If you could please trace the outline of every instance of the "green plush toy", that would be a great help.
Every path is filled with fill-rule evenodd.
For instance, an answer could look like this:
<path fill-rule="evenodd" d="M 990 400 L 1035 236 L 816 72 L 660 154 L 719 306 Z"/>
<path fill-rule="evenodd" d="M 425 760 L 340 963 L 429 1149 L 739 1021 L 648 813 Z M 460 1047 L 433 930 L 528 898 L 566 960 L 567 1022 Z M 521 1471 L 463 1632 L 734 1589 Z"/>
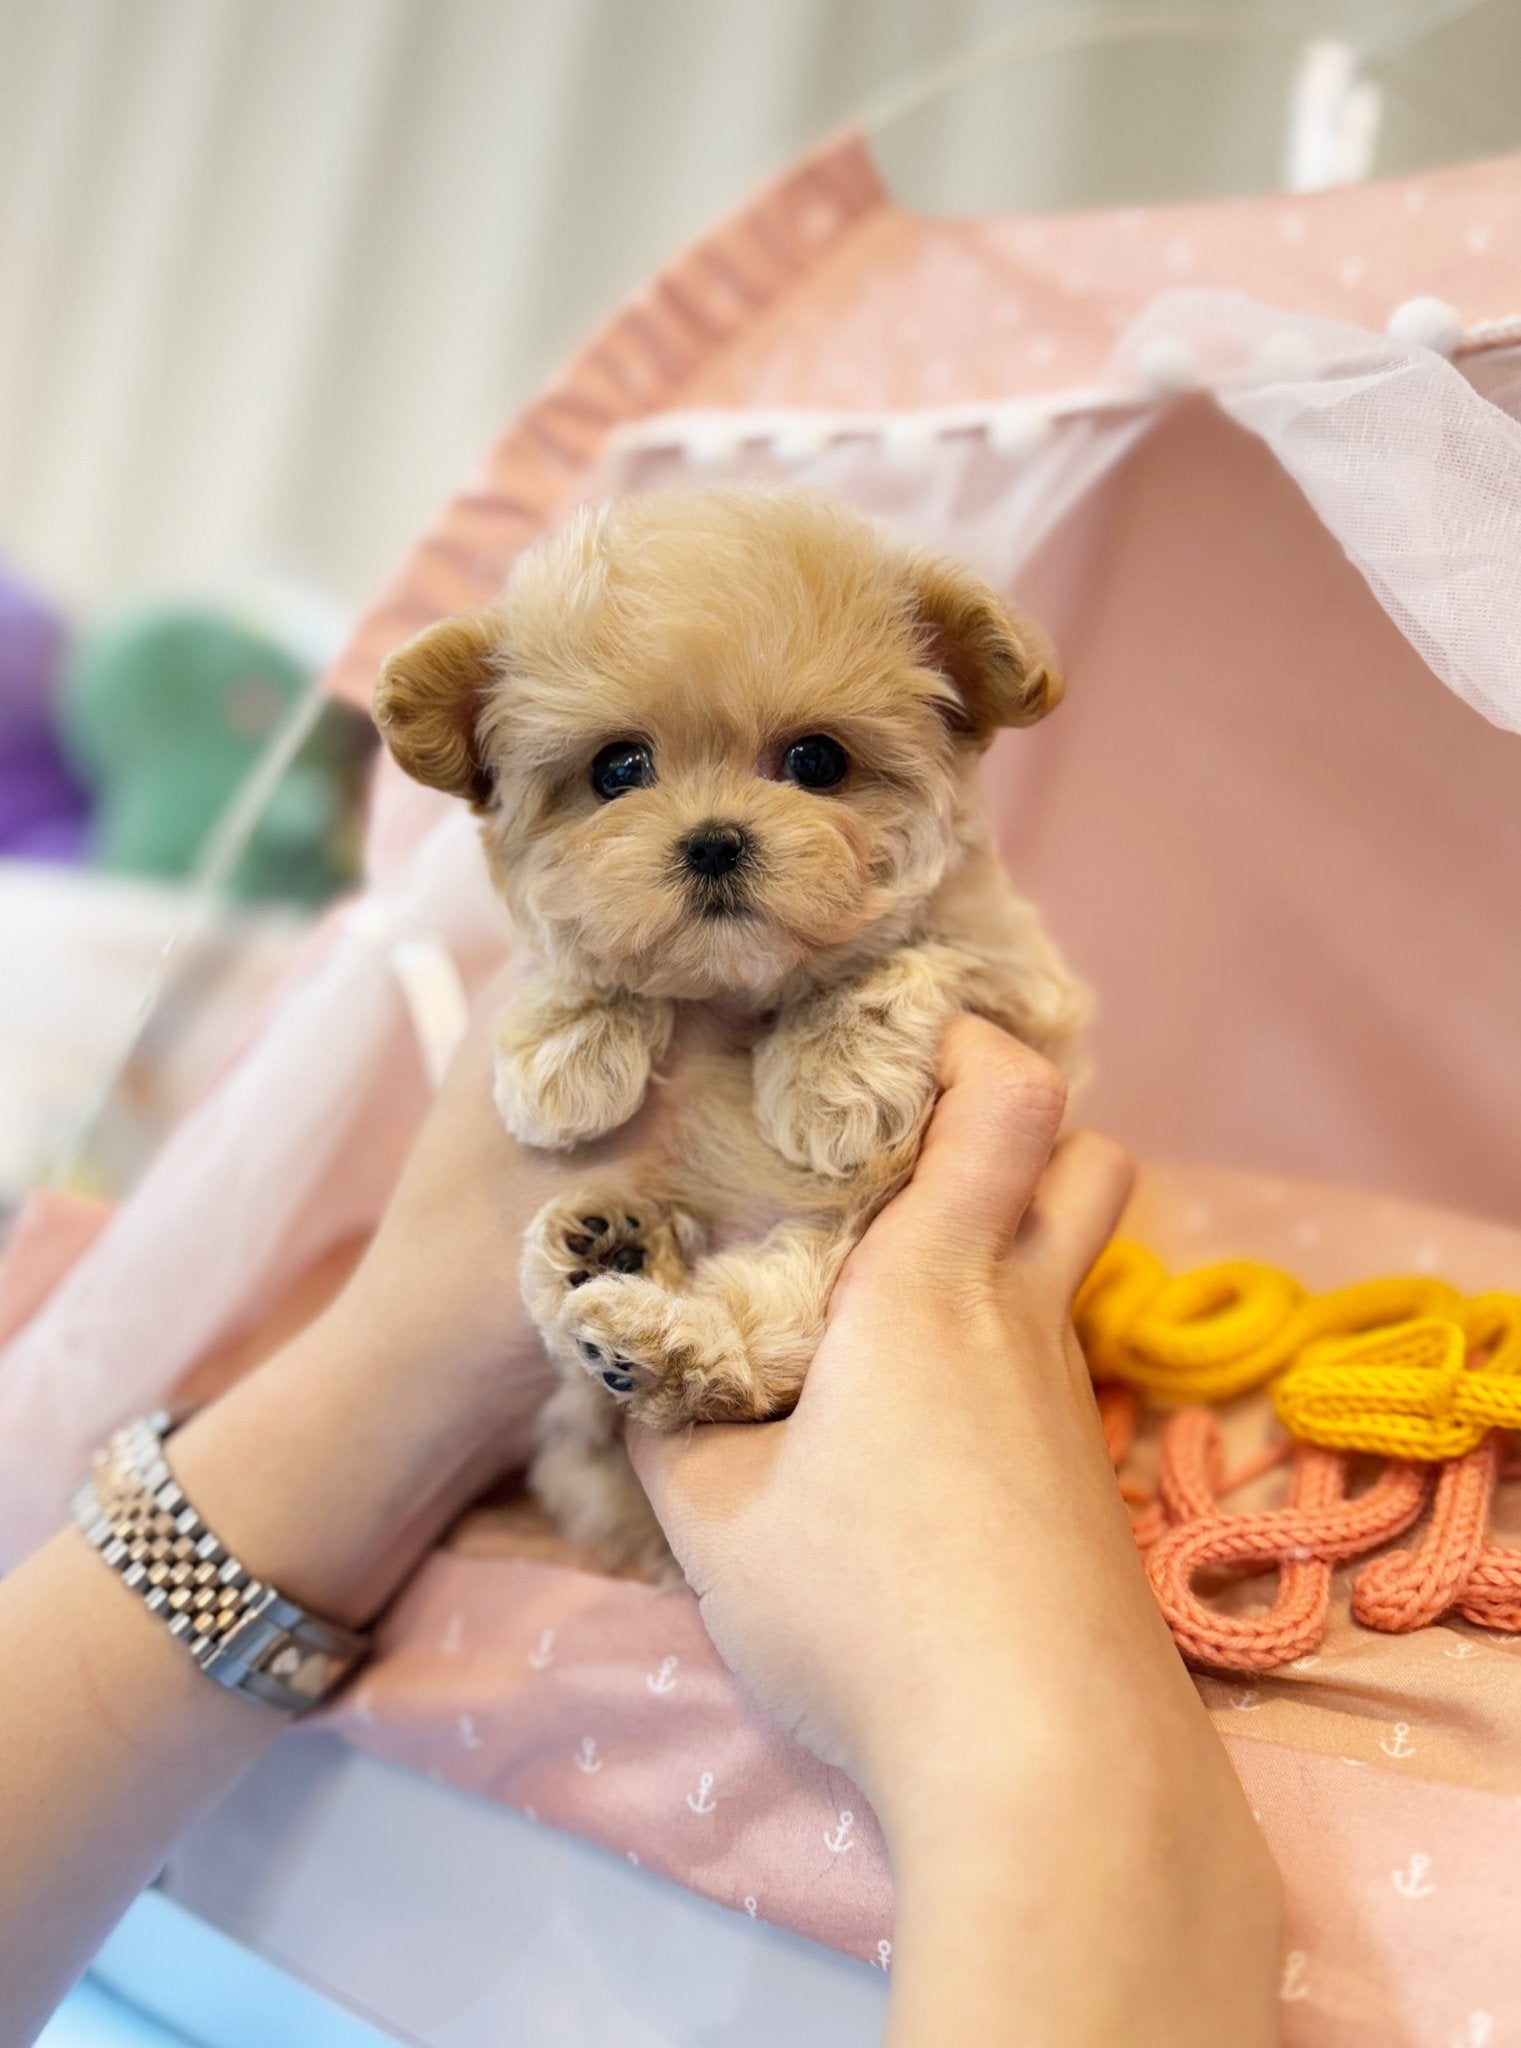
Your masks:
<path fill-rule="evenodd" d="M 93 857 L 102 867 L 138 875 L 188 876 L 210 835 L 272 736 L 312 681 L 309 667 L 267 633 L 209 608 L 141 611 L 85 638 L 65 674 L 59 718 L 71 762 L 94 794 Z M 234 895 L 320 903 L 353 880 L 358 860 L 357 804 L 369 737 L 365 724 L 336 706 L 328 706 L 279 782 L 230 880 Z"/>

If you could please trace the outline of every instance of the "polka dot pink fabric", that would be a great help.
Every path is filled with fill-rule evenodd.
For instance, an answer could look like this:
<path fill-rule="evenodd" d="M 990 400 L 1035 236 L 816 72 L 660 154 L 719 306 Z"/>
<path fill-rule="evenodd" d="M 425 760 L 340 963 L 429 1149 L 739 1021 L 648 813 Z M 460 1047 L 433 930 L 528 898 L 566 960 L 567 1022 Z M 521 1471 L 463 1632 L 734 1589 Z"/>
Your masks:
<path fill-rule="evenodd" d="M 1216 204 L 1006 220 L 951 221 L 913 215 L 894 204 L 861 137 L 848 133 L 803 163 L 675 261 L 622 309 L 511 427 L 403 565 L 379 604 L 363 619 L 333 676 L 333 687 L 366 704 L 383 655 L 432 619 L 494 595 L 517 551 L 570 501 L 613 429 L 662 411 L 689 406 L 902 407 L 991 399 L 1087 384 L 1101 379 L 1118 334 L 1158 293 L 1171 287 L 1216 288 L 1380 331 L 1397 304 L 1429 294 L 1452 302 L 1468 326 L 1521 312 L 1521 173 L 1514 157 L 1459 167 L 1399 183 Z"/>

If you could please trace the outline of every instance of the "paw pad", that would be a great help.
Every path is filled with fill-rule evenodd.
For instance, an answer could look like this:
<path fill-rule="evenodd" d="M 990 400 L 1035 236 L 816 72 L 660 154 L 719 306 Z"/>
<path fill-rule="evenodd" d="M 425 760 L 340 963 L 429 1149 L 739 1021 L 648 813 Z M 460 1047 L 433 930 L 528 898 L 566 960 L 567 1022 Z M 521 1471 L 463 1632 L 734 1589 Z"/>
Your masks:
<path fill-rule="evenodd" d="M 634 1388 L 637 1369 L 631 1359 L 616 1355 L 610 1356 L 603 1346 L 591 1339 L 582 1338 L 575 1340 L 578 1352 L 611 1392 L 621 1395 L 631 1393 Z"/>
<path fill-rule="evenodd" d="M 560 1243 L 566 1255 L 579 1262 L 565 1277 L 565 1284 L 574 1290 L 596 1275 L 632 1275 L 644 1271 L 648 1254 L 641 1237 L 639 1219 L 628 1214 L 611 1220 L 606 1215 L 594 1213 L 573 1218 L 561 1226 Z"/>

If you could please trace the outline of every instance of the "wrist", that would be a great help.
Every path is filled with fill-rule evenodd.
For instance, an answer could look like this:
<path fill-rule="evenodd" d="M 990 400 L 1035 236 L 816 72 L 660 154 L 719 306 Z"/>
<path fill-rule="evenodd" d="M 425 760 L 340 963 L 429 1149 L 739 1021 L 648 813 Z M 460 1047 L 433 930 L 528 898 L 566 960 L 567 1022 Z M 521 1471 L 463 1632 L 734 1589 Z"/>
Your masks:
<path fill-rule="evenodd" d="M 500 1395 L 483 1371 L 450 1359 L 441 1365 L 384 1335 L 339 1303 L 293 1342 L 185 1425 L 172 1442 L 169 1458 L 177 1479 L 204 1519 L 249 1568 L 311 1611 L 346 1626 L 368 1626 L 471 1499 L 512 1459 L 516 1447 Z"/>
<path fill-rule="evenodd" d="M 1062 1842 L 1093 1820 L 1115 1854 L 1129 1847 L 1146 1857 L 1165 1814 L 1195 1807 L 1208 1788 L 1236 1781 L 1193 1686 L 1175 1659 L 1154 1671 L 1138 1658 L 1125 1688 L 1086 1660 L 1074 1663 L 1054 1643 L 1043 1654 L 1024 1644 L 1001 1656 L 991 1648 L 947 1674 L 945 1684 L 901 1695 L 891 1716 L 875 1724 L 862 1748 L 861 1778 L 896 1858 L 919 1862 L 943 1853 L 947 1815 L 982 1816 L 1003 1841 Z"/>
<path fill-rule="evenodd" d="M 880 1819 L 894 1865 L 901 1873 L 975 1863 L 980 1842 L 1024 1842 L 1044 1823 L 1038 1817 L 1079 1800 L 1090 1781 L 1088 1746 L 1083 1735 L 1007 1706 L 1001 1715 L 973 1714 L 926 1723 L 909 1754 L 890 1749 L 863 1773 L 864 1786 Z"/>

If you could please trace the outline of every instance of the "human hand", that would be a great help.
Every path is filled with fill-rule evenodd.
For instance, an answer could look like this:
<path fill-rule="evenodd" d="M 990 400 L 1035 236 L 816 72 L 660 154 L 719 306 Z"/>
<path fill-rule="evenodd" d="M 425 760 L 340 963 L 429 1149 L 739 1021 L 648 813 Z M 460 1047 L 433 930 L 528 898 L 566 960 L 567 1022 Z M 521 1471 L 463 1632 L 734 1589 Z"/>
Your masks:
<path fill-rule="evenodd" d="M 703 1429 L 681 1437 L 633 1433 L 633 1455 L 723 1654 L 772 1713 L 818 1753 L 888 1797 L 902 1748 L 922 1726 L 975 1713 L 974 1696 L 995 1686 L 1007 1711 L 1030 1715 L 1034 1661 L 1049 1669 L 1052 1634 L 1065 1635 L 1067 1583 L 1100 1567 L 1118 1575 L 1120 1604 L 1135 1586 L 1135 1560 L 1070 1321 L 1071 1297 L 1116 1222 L 1130 1185 L 1130 1166 L 1115 1146 L 1086 1134 L 1055 1147 L 1065 1096 L 1057 1072 L 986 1024 L 966 1018 L 946 1034 L 940 1098 L 912 1182 L 871 1226 L 836 1286 L 827 1329 L 794 1416 L 777 1425 Z"/>
<path fill-rule="evenodd" d="M 637 1180 L 646 1160 L 658 1159 L 680 1121 L 689 1077 L 687 1055 L 724 1044 L 724 1026 L 698 1019 L 679 1032 L 659 1085 L 625 1126 L 569 1155 L 521 1146 L 507 1134 L 493 1100 L 494 1024 L 514 977 L 510 968 L 485 990 L 439 1094 L 430 1108 L 363 1257 L 330 1304 L 287 1345 L 199 1413 L 175 1438 L 174 1465 L 187 1491 L 228 1542 L 283 1589 L 336 1620 L 370 1620 L 449 1526 L 492 1481 L 524 1464 L 553 1371 L 522 1298 L 519 1276 L 525 1227 L 545 1203 L 613 1167 Z"/>
<path fill-rule="evenodd" d="M 899 1883 L 893 2039 L 1005 2039 L 1015 1997 L 1029 2043 L 1257 2043 L 1272 2040 L 1276 1881 L 1238 1785 L 1149 1594 L 1103 1442 L 1089 1378 L 1069 1321 L 1072 1296 L 1116 1222 L 1131 1180 L 1123 1154 L 1089 1134 L 1056 1142 L 1065 1099 L 1059 1075 L 987 1024 L 963 1018 L 945 1035 L 940 1096 L 912 1182 L 871 1226 L 836 1286 L 827 1329 L 794 1414 L 781 1423 L 630 1436 L 633 1457 L 722 1655 L 774 1718 L 864 1787 L 883 1822 Z M 945 1975 L 901 1963 L 930 1953 L 956 1979 L 957 2021 L 947 2020 Z M 1008 1956 L 1013 1927 L 1029 1944 L 995 1984 L 989 1957 Z"/>
<path fill-rule="evenodd" d="M 364 1621 L 373 1616 L 452 1521 L 496 1477 L 523 1464 L 552 1370 L 523 1303 L 519 1281 L 523 1229 L 546 1201 L 617 1159 L 637 1173 L 639 1160 L 663 1146 L 682 1098 L 680 1048 L 673 1076 L 622 1129 L 568 1157 L 522 1146 L 510 1138 L 493 1103 L 493 1022 L 510 980 L 505 974 L 485 991 L 447 1077 L 419 1132 L 365 1255 L 330 1304 L 282 1350 L 201 1411 L 174 1440 L 175 1470 L 207 1518 L 271 1580 L 336 1620 Z"/>

